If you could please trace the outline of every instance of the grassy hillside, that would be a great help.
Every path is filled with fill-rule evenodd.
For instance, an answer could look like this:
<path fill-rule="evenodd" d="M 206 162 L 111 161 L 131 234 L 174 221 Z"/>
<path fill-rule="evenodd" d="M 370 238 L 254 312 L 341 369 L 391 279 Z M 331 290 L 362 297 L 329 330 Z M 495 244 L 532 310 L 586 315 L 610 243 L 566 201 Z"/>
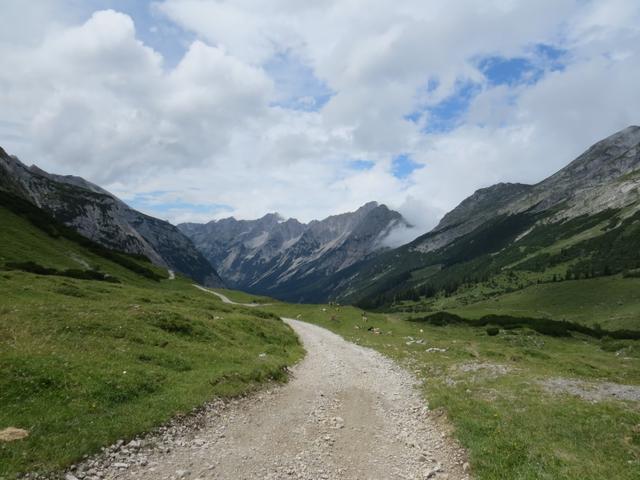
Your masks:
<path fill-rule="evenodd" d="M 293 332 L 277 317 L 250 309 L 225 305 L 215 297 L 195 289 L 187 279 L 155 280 L 144 274 L 147 269 L 166 278 L 166 273 L 155 268 L 143 259 L 95 249 L 51 230 L 27 216 L 0 206 L 0 343 L 0 429 L 12 426 L 30 431 L 26 439 L 0 444 L 0 478 L 13 478 L 19 472 L 56 470 L 120 438 L 129 438 L 168 419 L 177 413 L 186 412 L 215 396 L 238 395 L 265 381 L 286 379 L 285 367 L 301 357 L 302 350 Z M 64 273 L 66 269 L 97 270 L 118 279 L 119 283 L 79 279 L 61 275 L 39 275 L 3 267 L 6 263 L 27 261 Z"/>
<path fill-rule="evenodd" d="M 0 266 L 4 266 L 8 263 L 30 261 L 43 266 L 60 270 L 71 269 L 92 269 L 108 272 L 116 278 L 132 282 L 141 282 L 143 278 L 124 267 L 114 263 L 84 248 L 80 245 L 66 238 L 45 236 L 42 231 L 25 219 L 11 212 L 5 208 L 0 207 L 0 222 L 3 228 L 0 234 Z M 128 257 L 133 261 L 142 265 L 160 275 L 166 277 L 166 273 L 147 262 Z"/>
<path fill-rule="evenodd" d="M 129 438 L 213 397 L 242 394 L 264 381 L 285 379 L 285 369 L 303 354 L 294 333 L 277 317 L 297 317 L 333 330 L 349 340 L 376 349 L 401 362 L 423 380 L 425 396 L 434 415 L 446 415 L 456 429 L 453 433 L 468 450 L 475 479 L 572 479 L 597 478 L 636 479 L 640 464 L 640 402 L 608 396 L 592 401 L 548 386 L 585 381 L 582 393 L 592 392 L 608 383 L 640 387 L 640 342 L 594 338 L 576 334 L 562 339 L 523 328 L 496 331 L 459 325 L 438 326 L 407 320 L 418 312 L 447 309 L 473 319 L 489 313 L 556 317 L 592 325 L 595 318 L 605 328 L 637 328 L 639 278 L 610 275 L 590 279 L 564 280 L 568 262 L 546 266 L 542 271 L 506 269 L 478 282 L 464 282 L 453 291 L 394 302 L 394 313 L 367 313 L 357 308 L 332 305 L 292 305 L 240 292 L 220 291 L 235 301 L 272 303 L 258 309 L 225 305 L 215 296 L 194 288 L 188 279 L 167 280 L 166 273 L 140 258 L 102 250 L 73 236 L 26 206 L 0 207 L 0 407 L 0 429 L 10 425 L 30 431 L 27 439 L 0 444 L 0 477 L 11 478 L 21 471 L 52 472 L 118 439 Z M 77 269 L 103 272 L 119 282 L 77 279 L 61 274 L 39 275 L 3 266 L 27 260 L 60 273 Z M 442 266 L 433 264 L 410 273 L 418 282 L 437 274 Z M 548 254 L 556 241 L 538 248 Z M 572 244 L 573 233 L 559 240 Z M 533 258 L 526 250 L 521 258 Z"/>
<path fill-rule="evenodd" d="M 523 479 L 565 479 L 572 480 L 616 478 L 622 480 L 637 479 L 640 464 L 640 342 L 603 340 L 584 337 L 554 338 L 526 329 L 503 330 L 494 336 L 488 335 L 486 329 L 457 326 L 442 327 L 407 321 L 406 315 L 370 313 L 363 319 L 363 311 L 353 307 L 275 304 L 264 309 L 283 316 L 296 317 L 325 327 L 356 343 L 376 349 L 402 363 L 423 381 L 425 396 L 434 416 L 447 416 L 455 428 L 453 434 L 468 449 L 474 478 L 482 480 Z M 545 387 L 545 383 L 571 381 L 585 382 L 584 391 L 588 392 L 607 382 L 636 386 L 639 401 L 624 401 L 611 396 L 595 401 Z"/>
<path fill-rule="evenodd" d="M 388 274 L 382 269 L 378 276 L 378 291 L 372 291 L 359 303 L 373 307 L 387 306 L 395 301 L 433 296 L 441 292 L 452 293 L 464 286 L 483 283 L 505 273 L 519 278 L 508 286 L 513 289 L 540 281 L 549 281 L 553 279 L 578 279 L 600 277 L 626 272 L 632 272 L 640 266 L 638 227 L 640 223 L 640 213 L 617 210 L 608 210 L 595 215 L 586 215 L 565 221 L 552 221 L 553 212 L 544 215 L 524 212 L 516 215 L 504 215 L 480 227 L 439 250 L 423 254 L 414 251 L 410 245 L 394 252 L 399 259 L 392 274 L 398 281 L 386 286 L 384 279 Z M 407 262 L 402 259 L 406 256 L 413 261 Z"/>
<path fill-rule="evenodd" d="M 630 208 L 621 210 L 610 210 L 561 222 L 550 222 L 548 218 L 526 213 L 494 220 L 438 251 L 421 254 L 406 246 L 407 254 L 398 251 L 399 260 L 392 277 L 382 273 L 377 276 L 365 272 L 362 277 L 376 279 L 359 305 L 366 308 L 400 312 L 426 312 L 438 310 L 455 311 L 469 317 L 477 317 L 496 312 L 514 315 L 549 318 L 579 322 L 591 326 L 598 325 L 608 329 L 640 329 L 640 297 L 637 293 L 639 285 L 640 245 L 640 213 Z M 411 268 L 406 263 L 407 258 L 414 262 Z"/>
<path fill-rule="evenodd" d="M 30 262 L 46 268 L 63 271 L 68 269 L 103 272 L 118 280 L 122 279 L 133 283 L 148 280 L 158 280 L 167 278 L 167 272 L 153 265 L 144 257 L 114 251 L 106 248 L 80 235 L 73 230 L 55 221 L 47 214 L 28 202 L 0 191 L 0 220 L 3 227 L 0 233 L 0 267 L 6 268 L 7 264 Z"/>
<path fill-rule="evenodd" d="M 496 312 L 517 316 L 550 318 L 580 323 L 590 326 L 599 325 L 606 329 L 640 329 L 640 279 L 615 276 L 599 278 L 533 285 L 523 289 L 466 305 L 460 304 L 461 297 L 440 297 L 432 306 L 437 309 L 452 311 L 466 317 L 473 318 Z"/>
<path fill-rule="evenodd" d="M 239 303 L 244 303 L 248 304 L 257 303 L 261 304 L 274 303 L 280 302 L 281 301 L 268 297 L 254 294 L 241 291 L 226 289 L 218 288 L 210 288 L 208 289 L 217 292 L 224 295 L 232 301 Z"/>

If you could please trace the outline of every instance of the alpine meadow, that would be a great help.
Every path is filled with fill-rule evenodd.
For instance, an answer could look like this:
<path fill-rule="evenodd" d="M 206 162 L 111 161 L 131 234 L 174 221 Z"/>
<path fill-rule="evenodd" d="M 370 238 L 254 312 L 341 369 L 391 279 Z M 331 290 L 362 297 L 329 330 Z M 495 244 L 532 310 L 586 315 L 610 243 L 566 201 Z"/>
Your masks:
<path fill-rule="evenodd" d="M 1 2 L 0 141 L 0 480 L 234 480 L 238 479 L 633 480 L 640 478 L 640 125 L 640 5 L 634 0 L 459 1 L 328 0 L 321 2 L 226 0 L 38 0 Z"/>

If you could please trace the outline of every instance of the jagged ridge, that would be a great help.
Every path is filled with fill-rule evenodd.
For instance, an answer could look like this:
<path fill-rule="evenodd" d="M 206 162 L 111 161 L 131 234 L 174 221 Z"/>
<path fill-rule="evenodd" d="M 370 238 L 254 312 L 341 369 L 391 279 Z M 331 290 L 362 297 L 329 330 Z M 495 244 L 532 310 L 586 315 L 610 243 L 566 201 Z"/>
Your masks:
<path fill-rule="evenodd" d="M 259 219 L 250 221 L 229 218 L 204 224 L 182 224 L 177 226 L 190 238 L 218 270 L 225 280 L 233 287 L 294 301 L 311 300 L 327 294 L 317 282 L 350 266 L 359 261 L 384 249 L 384 240 L 393 229 L 409 225 L 400 214 L 372 201 L 355 211 L 304 224 L 295 219 L 285 220 L 277 214 L 269 214 Z"/>

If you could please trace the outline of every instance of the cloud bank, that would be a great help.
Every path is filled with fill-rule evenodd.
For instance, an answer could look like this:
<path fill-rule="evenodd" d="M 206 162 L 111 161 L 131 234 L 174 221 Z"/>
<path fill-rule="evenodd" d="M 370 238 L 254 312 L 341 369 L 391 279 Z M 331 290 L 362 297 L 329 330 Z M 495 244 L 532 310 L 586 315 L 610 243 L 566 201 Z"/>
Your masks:
<path fill-rule="evenodd" d="M 353 209 L 373 199 L 399 210 L 418 228 L 406 238 L 430 229 L 446 211 L 477 189 L 499 181 L 535 182 L 556 171 L 596 140 L 640 120 L 640 5 L 634 0 L 593 1 L 561 0 L 532 2 L 415 0 L 327 0 L 319 1 L 181 0 L 141 3 L 138 10 L 122 11 L 122 2 L 43 1 L 43 14 L 29 13 L 23 1 L 7 0 L 0 5 L 0 15 L 8 26 L 0 35 L 0 52 L 5 64 L 0 74 L 0 144 L 26 161 L 55 172 L 81 175 L 104 186 L 145 211 L 175 222 L 232 215 L 252 219 L 272 210 L 305 221 Z M 170 28 L 172 49 L 166 48 Z"/>

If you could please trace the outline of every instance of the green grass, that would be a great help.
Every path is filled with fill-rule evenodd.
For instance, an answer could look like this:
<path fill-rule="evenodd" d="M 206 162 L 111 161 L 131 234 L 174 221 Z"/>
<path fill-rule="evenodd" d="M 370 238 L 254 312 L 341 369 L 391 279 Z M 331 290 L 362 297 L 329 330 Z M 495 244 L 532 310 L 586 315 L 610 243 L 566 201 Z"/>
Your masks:
<path fill-rule="evenodd" d="M 0 260 L 0 268 L 9 262 L 15 262 L 32 261 L 43 266 L 60 270 L 73 269 L 88 269 L 98 270 L 108 273 L 121 280 L 137 284 L 146 283 L 147 279 L 122 266 L 94 253 L 88 249 L 69 239 L 62 236 L 53 237 L 48 235 L 34 225 L 25 218 L 15 214 L 0 205 Z M 133 257 L 126 257 L 131 261 L 166 278 L 167 272 L 142 260 L 138 260 Z"/>
<path fill-rule="evenodd" d="M 278 303 L 258 309 L 225 305 L 217 297 L 194 288 L 187 279 L 153 281 L 82 246 L 70 238 L 49 236 L 31 222 L 0 207 L 0 263 L 30 261 L 61 270 L 87 265 L 119 278 L 120 284 L 0 270 L 0 428 L 11 426 L 27 429 L 31 435 L 24 440 L 0 444 L 0 477 L 10 478 L 23 471 L 53 472 L 120 438 L 129 438 L 217 396 L 231 396 L 249 391 L 263 381 L 286 379 L 284 368 L 301 358 L 302 350 L 293 332 L 277 316 L 297 317 L 333 330 L 347 339 L 378 350 L 404 364 L 424 381 L 424 392 L 431 408 L 445 412 L 455 427 L 455 435 L 468 450 L 475 478 L 483 479 L 572 479 L 597 478 L 636 479 L 640 468 L 639 403 L 612 401 L 593 404 L 571 396 L 547 394 L 538 381 L 557 377 L 640 385 L 640 346 L 639 342 L 547 337 L 525 329 L 505 331 L 490 337 L 485 329 L 456 326 L 439 327 L 406 321 L 408 314 L 368 314 L 366 322 L 359 308 Z M 595 315 L 603 327 L 636 327 L 638 280 L 613 277 L 539 285 L 504 294 L 513 277 L 504 275 L 481 291 L 470 290 L 450 297 L 439 297 L 427 307 L 450 308 L 468 316 L 492 313 L 539 312 L 542 306 L 549 315 L 589 323 Z M 271 303 L 270 299 L 223 290 L 233 301 Z M 507 372 L 497 376 L 486 370 L 466 371 L 465 365 L 502 365 Z M 142 267 L 165 273 L 142 260 L 135 259 Z M 447 352 L 429 353 L 427 347 L 445 348 Z M 368 327 L 380 328 L 380 336 L 368 331 Z M 413 343 L 410 338 L 424 340 L 424 344 Z M 485 297 L 497 292 L 496 300 Z"/>
<path fill-rule="evenodd" d="M 0 479 L 31 471 L 46 473 L 55 472 L 105 445 L 146 431 L 180 413 L 186 413 L 210 399 L 244 394 L 264 382 L 287 380 L 286 368 L 302 357 L 303 351 L 294 332 L 277 317 L 254 309 L 225 305 L 216 297 L 196 289 L 185 279 L 155 281 L 148 277 L 167 277 L 166 272 L 137 257 L 102 250 L 83 240 L 76 242 L 73 235 L 55 235 L 57 226 L 40 212 L 26 209 L 33 217 L 18 215 L 0 205 L 0 413 L 0 429 L 11 426 L 28 430 L 27 439 L 0 444 Z M 7 263 L 29 261 L 53 270 L 98 270 L 118 278 L 121 284 L 2 269 Z"/>
<path fill-rule="evenodd" d="M 356 343 L 374 348 L 404 364 L 424 381 L 424 393 L 431 409 L 445 412 L 455 428 L 455 435 L 468 450 L 474 476 L 481 480 L 506 479 L 636 479 L 640 466 L 640 443 L 637 426 L 640 422 L 640 406 L 636 403 L 613 401 L 593 404 L 573 396 L 548 394 L 538 382 L 546 378 L 563 377 L 595 382 L 607 381 L 640 386 L 640 342 L 600 340 L 585 337 L 564 339 L 544 336 L 525 329 L 502 331 L 496 336 L 488 336 L 485 329 L 453 326 L 438 327 L 405 321 L 399 314 L 367 314 L 368 321 L 362 321 L 362 310 L 350 307 L 277 304 L 263 309 L 285 316 L 296 317 L 325 327 Z M 463 366 L 470 364 L 503 364 L 509 371 L 503 375 L 493 375 L 487 371 L 465 372 Z M 445 353 L 427 353 L 429 347 L 445 348 Z M 368 331 L 369 327 L 378 327 L 383 333 L 379 336 Z M 409 337 L 425 340 L 425 344 L 410 343 Z"/>
<path fill-rule="evenodd" d="M 487 314 L 498 312 L 509 315 L 551 318 L 557 320 L 566 320 L 592 326 L 599 324 L 606 329 L 640 329 L 640 279 L 614 276 L 597 278 L 532 285 L 524 289 L 465 305 L 460 302 L 458 297 L 442 297 L 432 304 L 432 309 L 447 310 L 471 318 L 477 318 Z"/>
<path fill-rule="evenodd" d="M 68 465 L 84 454 L 94 452 L 101 446 L 146 430 L 181 412 L 186 412 L 213 397 L 237 395 L 264 381 L 286 379 L 284 368 L 300 358 L 302 351 L 293 332 L 281 320 L 244 309 L 225 306 L 215 297 L 195 289 L 188 282 L 180 280 L 147 286 L 115 285 L 98 282 L 38 276 L 19 272 L 0 273 L 0 407 L 0 427 L 13 426 L 28 430 L 31 436 L 18 442 L 0 444 L 0 477 L 33 470 L 48 472 Z"/>

